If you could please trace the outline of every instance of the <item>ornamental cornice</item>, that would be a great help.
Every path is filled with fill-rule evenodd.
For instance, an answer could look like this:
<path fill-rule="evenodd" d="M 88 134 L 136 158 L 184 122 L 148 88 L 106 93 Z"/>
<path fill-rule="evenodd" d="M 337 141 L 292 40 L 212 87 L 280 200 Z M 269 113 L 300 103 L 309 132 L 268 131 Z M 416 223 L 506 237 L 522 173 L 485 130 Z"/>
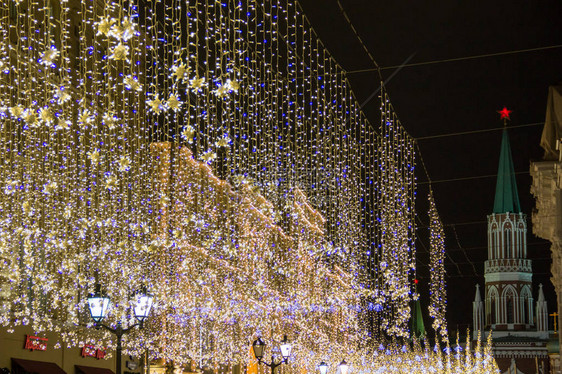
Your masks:
<path fill-rule="evenodd" d="M 509 358 L 513 357 L 520 358 L 535 358 L 533 357 L 548 358 L 548 352 L 544 347 L 540 350 L 524 350 L 522 349 L 518 350 L 514 350 L 504 349 L 498 350 L 494 349 L 494 354 L 493 354 L 495 358 Z"/>
<path fill-rule="evenodd" d="M 485 273 L 492 273 L 517 272 L 532 273 L 531 260 L 527 259 L 493 259 L 485 261 Z"/>

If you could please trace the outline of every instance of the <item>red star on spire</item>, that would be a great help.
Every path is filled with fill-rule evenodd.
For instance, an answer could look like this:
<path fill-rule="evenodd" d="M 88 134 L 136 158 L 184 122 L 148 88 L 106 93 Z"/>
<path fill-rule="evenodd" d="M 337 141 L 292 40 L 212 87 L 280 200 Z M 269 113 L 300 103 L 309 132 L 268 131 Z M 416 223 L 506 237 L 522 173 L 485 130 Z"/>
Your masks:
<path fill-rule="evenodd" d="M 501 111 L 497 111 L 501 116 L 500 120 L 501 119 L 505 119 L 510 120 L 510 114 L 512 111 L 507 109 L 505 106 L 504 107 Z"/>

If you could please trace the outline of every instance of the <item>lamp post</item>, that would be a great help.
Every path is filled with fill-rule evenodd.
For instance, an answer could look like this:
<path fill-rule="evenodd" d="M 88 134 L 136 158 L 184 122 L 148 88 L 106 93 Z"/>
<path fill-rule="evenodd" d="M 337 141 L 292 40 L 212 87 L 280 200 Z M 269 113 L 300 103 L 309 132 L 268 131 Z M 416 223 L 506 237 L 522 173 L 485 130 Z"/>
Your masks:
<path fill-rule="evenodd" d="M 347 374 L 349 368 L 345 360 L 342 360 L 342 361 L 338 366 L 340 374 Z M 323 360 L 318 366 L 318 367 L 320 374 L 327 374 L 328 366 Z"/>
<path fill-rule="evenodd" d="M 259 364 L 263 364 L 271 368 L 271 373 L 274 374 L 274 369 L 284 363 L 288 363 L 288 359 L 291 352 L 292 346 L 285 335 L 283 340 L 279 346 L 283 359 L 276 363 L 273 354 L 270 363 L 263 361 L 263 356 L 265 345 L 266 345 L 261 338 L 258 337 L 258 339 L 254 341 L 252 346 L 253 348 L 254 354 Z"/>
<path fill-rule="evenodd" d="M 116 374 L 121 374 L 122 336 L 126 334 L 135 327 L 143 328 L 143 324 L 151 309 L 153 302 L 153 295 L 146 292 L 146 289 L 141 290 L 135 294 L 136 302 L 134 309 L 134 313 L 135 317 L 139 322 L 125 329 L 122 327 L 121 322 L 118 322 L 116 328 L 112 328 L 102 323 L 108 312 L 110 307 L 110 300 L 108 296 L 102 294 L 98 285 L 94 294 L 88 298 L 88 306 L 91 317 L 95 323 L 96 329 L 102 327 L 117 336 L 116 359 Z"/>

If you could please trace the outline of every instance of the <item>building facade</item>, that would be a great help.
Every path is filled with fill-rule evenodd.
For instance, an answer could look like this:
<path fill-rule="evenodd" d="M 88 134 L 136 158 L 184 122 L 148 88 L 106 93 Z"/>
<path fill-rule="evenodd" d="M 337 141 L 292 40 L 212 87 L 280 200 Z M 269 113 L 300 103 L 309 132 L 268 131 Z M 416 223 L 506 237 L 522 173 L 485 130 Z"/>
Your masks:
<path fill-rule="evenodd" d="M 536 208 L 532 216 L 533 230 L 534 234 L 551 242 L 552 263 L 551 268 L 552 280 L 557 296 L 557 310 L 560 311 L 562 304 L 562 217 L 560 213 L 562 208 L 562 154 L 560 150 L 560 140 L 562 136 L 562 85 L 549 87 L 546 116 L 540 144 L 545 153 L 542 161 L 532 162 L 530 166 L 530 172 L 532 179 L 531 191 L 536 201 Z M 555 373 L 560 373 L 560 363 L 559 348 L 551 353 L 551 364 Z M 558 320 L 558 347 L 562 339 L 562 329 L 560 313 L 556 313 Z"/>
<path fill-rule="evenodd" d="M 525 373 L 548 372 L 549 366 L 547 346 L 548 338 L 548 311 L 541 284 L 539 287 L 537 303 L 533 298 L 532 285 L 532 263 L 527 257 L 527 229 L 526 216 L 521 210 L 519 200 L 507 130 L 503 130 L 502 140 L 493 212 L 487 217 L 488 259 L 485 263 L 485 275 L 484 298 L 481 297 L 479 285 L 477 285 L 473 308 L 473 338 L 477 339 L 479 331 L 487 331 L 492 334 L 494 349 L 494 356 L 502 373 Z"/>

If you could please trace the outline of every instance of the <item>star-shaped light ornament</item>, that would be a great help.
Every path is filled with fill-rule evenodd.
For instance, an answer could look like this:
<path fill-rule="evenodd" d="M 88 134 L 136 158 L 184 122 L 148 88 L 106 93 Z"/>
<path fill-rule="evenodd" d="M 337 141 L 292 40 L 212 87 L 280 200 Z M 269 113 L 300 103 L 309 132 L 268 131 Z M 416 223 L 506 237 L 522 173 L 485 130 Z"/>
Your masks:
<path fill-rule="evenodd" d="M 46 66 L 50 66 L 55 61 L 59 54 L 59 52 L 53 45 L 52 47 L 46 50 L 41 56 L 41 63 Z"/>
<path fill-rule="evenodd" d="M 231 91 L 237 92 L 239 90 L 240 86 L 239 82 L 238 82 L 235 80 L 233 80 L 227 79 L 225 86 Z"/>
<path fill-rule="evenodd" d="M 127 17 L 126 16 L 122 22 L 121 33 L 121 38 L 126 41 L 127 41 L 133 37 L 135 33 L 134 25 L 132 21 L 132 20 Z"/>
<path fill-rule="evenodd" d="M 108 57 L 114 60 L 126 60 L 129 52 L 129 47 L 120 43 L 112 49 L 112 54 Z"/>
<path fill-rule="evenodd" d="M 103 35 L 108 36 L 111 29 L 113 25 L 116 21 L 114 18 L 110 19 L 106 17 L 100 20 L 97 24 L 98 30 L 97 35 Z"/>
<path fill-rule="evenodd" d="M 197 78 L 197 77 L 190 80 L 190 86 L 193 91 L 196 92 L 200 91 L 202 88 L 206 86 L 206 83 L 204 78 Z"/>
<path fill-rule="evenodd" d="M 117 162 L 119 165 L 118 170 L 121 172 L 125 172 L 130 170 L 131 161 L 129 157 L 127 156 L 122 156 Z"/>
<path fill-rule="evenodd" d="M 60 92 L 58 92 L 56 96 L 58 104 L 61 105 L 62 105 L 72 98 L 71 97 L 67 90 L 66 91 L 64 87 L 62 87 L 60 88 Z"/>
<path fill-rule="evenodd" d="M 226 135 L 224 137 L 218 140 L 215 144 L 218 147 L 226 147 L 228 146 L 230 142 L 230 138 Z"/>
<path fill-rule="evenodd" d="M 187 126 L 186 125 L 181 133 L 181 137 L 186 141 L 189 143 L 192 143 L 194 138 L 195 133 L 195 129 L 192 126 L 188 125 Z"/>
<path fill-rule="evenodd" d="M 159 98 L 157 94 L 155 95 L 153 100 L 146 101 L 152 111 L 157 114 L 159 114 L 164 108 L 164 107 L 161 100 Z"/>
<path fill-rule="evenodd" d="M 79 115 L 78 119 L 78 123 L 80 127 L 85 127 L 89 125 L 93 122 L 94 118 L 92 114 L 88 109 L 84 109 Z"/>
<path fill-rule="evenodd" d="M 116 128 L 118 119 L 112 112 L 108 112 L 103 115 L 102 122 L 105 125 L 111 130 Z"/>
<path fill-rule="evenodd" d="M 175 94 L 171 94 L 168 100 L 167 101 L 167 106 L 174 111 L 178 111 L 180 109 L 181 103 Z"/>
<path fill-rule="evenodd" d="M 23 114 L 22 117 L 23 119 L 29 126 L 34 127 L 37 125 L 38 121 L 38 117 L 37 112 L 30 109 L 26 109 Z"/>
<path fill-rule="evenodd" d="M 185 80 L 187 76 L 190 71 L 189 67 L 188 67 L 183 63 L 178 64 L 180 65 L 176 65 L 172 66 L 172 76 L 174 76 L 176 80 Z"/>
<path fill-rule="evenodd" d="M 95 149 L 95 150 L 88 152 L 87 153 L 88 157 L 91 161 L 93 166 L 97 165 L 99 163 L 101 155 L 98 149 Z"/>
<path fill-rule="evenodd" d="M 45 107 L 41 109 L 39 115 L 40 119 L 44 124 L 49 125 L 54 121 L 54 116 L 48 107 Z"/>
<path fill-rule="evenodd" d="M 117 189 L 118 185 L 118 180 L 115 176 L 109 175 L 108 175 L 105 181 L 105 186 L 107 190 L 113 191 Z"/>
<path fill-rule="evenodd" d="M 201 160 L 205 162 L 210 164 L 213 160 L 215 160 L 217 156 L 216 153 L 211 150 L 208 150 L 208 151 L 201 155 Z"/>
<path fill-rule="evenodd" d="M 500 119 L 509 120 L 510 120 L 510 114 L 512 111 L 507 109 L 504 105 L 504 108 L 501 110 L 496 112 L 499 113 L 501 115 Z"/>
<path fill-rule="evenodd" d="M 214 91 L 213 91 L 217 97 L 222 98 L 226 96 L 229 91 L 229 89 L 225 84 L 218 86 L 216 90 Z"/>
<path fill-rule="evenodd" d="M 131 75 L 127 75 L 124 79 L 124 82 L 125 86 L 128 90 L 141 91 L 142 89 L 142 87 L 137 78 Z"/>
<path fill-rule="evenodd" d="M 10 108 L 9 109 L 10 112 L 13 117 L 17 118 L 21 118 L 24 113 L 24 108 L 19 105 L 17 105 Z"/>

